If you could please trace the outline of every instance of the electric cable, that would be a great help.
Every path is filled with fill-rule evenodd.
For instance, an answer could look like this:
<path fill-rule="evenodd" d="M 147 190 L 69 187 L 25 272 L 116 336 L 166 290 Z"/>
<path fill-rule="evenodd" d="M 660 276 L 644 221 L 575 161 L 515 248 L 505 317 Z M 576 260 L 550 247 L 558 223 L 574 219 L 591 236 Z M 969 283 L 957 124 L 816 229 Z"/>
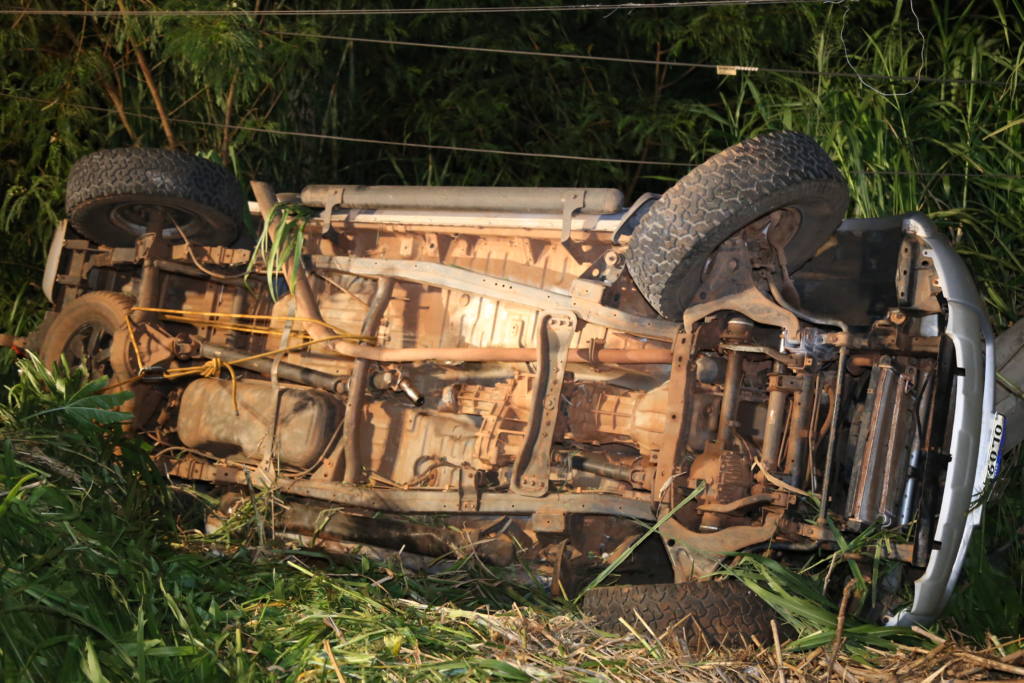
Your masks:
<path fill-rule="evenodd" d="M 521 5 L 511 5 L 491 7 L 399 8 L 322 9 L 230 10 L 141 10 L 137 9 L 99 10 L 49 9 L 41 8 L 0 8 L 0 15 L 41 16 L 76 16 L 102 18 L 111 17 L 191 17 L 264 16 L 299 17 L 335 16 L 406 15 L 442 15 L 556 12 L 603 11 L 611 12 L 656 9 L 669 9 L 697 7 L 820 4 L 826 4 L 821 0 L 679 0 L 662 2 L 593 3 L 525 6 Z"/>
<path fill-rule="evenodd" d="M 692 163 L 618 158 L 522 151 L 454 145 L 446 145 L 389 140 L 265 128 L 238 124 L 229 124 L 174 117 L 167 117 L 171 123 L 289 137 L 418 149 L 485 154 L 523 158 L 532 158 L 662 167 L 693 168 L 700 164 Z M 894 175 L 924 177 L 976 178 L 1001 179 L 1024 179 L 1024 175 L 985 173 L 973 173 L 890 171 L 865 169 L 861 171 L 868 175 Z M 118 114 L 117 109 L 76 103 L 61 102 L 11 93 L 0 92 L 0 97 L 53 106 L 57 104 L 105 114 Z M 158 122 L 160 118 L 154 114 L 126 111 L 125 115 Z"/>
<path fill-rule="evenodd" d="M 519 157 L 654 166 L 685 167 L 693 167 L 698 164 L 676 162 L 669 162 L 536 152 L 526 152 L 511 150 L 453 145 L 446 145 L 366 138 L 317 133 L 281 130 L 236 124 L 228 124 L 173 117 L 167 117 L 168 122 L 189 125 L 258 133 L 281 136 L 323 140 L 442 151 L 464 152 Z M 113 114 L 118 114 L 115 109 L 75 103 L 59 103 L 65 106 L 77 107 L 85 110 Z M 0 93 L 4 97 L 51 105 L 56 103 L 50 100 L 7 93 Z M 156 121 L 161 120 L 157 115 L 125 111 L 126 115 Z"/>
<path fill-rule="evenodd" d="M 512 49 L 374 38 L 355 36 L 341 36 L 326 34 L 267 30 L 264 34 L 314 39 L 344 41 L 359 43 L 496 54 L 613 63 L 714 70 L 719 75 L 734 76 L 740 73 L 763 73 L 789 75 L 848 78 L 864 80 L 903 81 L 912 81 L 916 83 L 965 84 L 1004 86 L 1010 85 L 1005 81 L 918 76 L 893 76 L 882 74 L 863 74 L 855 72 L 823 71 L 803 69 L 746 65 L 733 65 L 593 55 L 576 53 L 561 53 Z"/>

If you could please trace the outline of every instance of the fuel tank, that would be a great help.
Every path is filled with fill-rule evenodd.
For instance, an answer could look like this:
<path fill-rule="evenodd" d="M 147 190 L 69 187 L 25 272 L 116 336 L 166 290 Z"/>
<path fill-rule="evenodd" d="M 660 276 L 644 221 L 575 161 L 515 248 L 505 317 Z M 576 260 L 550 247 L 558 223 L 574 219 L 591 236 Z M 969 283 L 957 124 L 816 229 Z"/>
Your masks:
<path fill-rule="evenodd" d="M 336 440 L 344 411 L 343 403 L 326 391 L 288 386 L 282 387 L 277 403 L 270 382 L 258 380 L 243 380 L 236 383 L 237 414 L 232 396 L 232 382 L 224 380 L 205 378 L 190 383 L 181 397 L 177 432 L 184 445 L 224 457 L 239 454 L 255 459 L 265 457 L 270 451 L 275 409 L 277 414 L 277 437 L 281 464 L 298 468 L 309 468 Z"/>

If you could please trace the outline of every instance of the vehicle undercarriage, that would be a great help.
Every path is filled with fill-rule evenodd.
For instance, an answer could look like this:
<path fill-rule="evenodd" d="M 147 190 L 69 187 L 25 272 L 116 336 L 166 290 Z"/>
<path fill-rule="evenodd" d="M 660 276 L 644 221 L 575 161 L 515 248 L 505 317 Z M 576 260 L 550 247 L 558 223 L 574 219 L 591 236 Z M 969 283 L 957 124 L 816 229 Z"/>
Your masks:
<path fill-rule="evenodd" d="M 626 209 L 619 191 L 573 188 L 381 188 L 333 185 L 309 186 L 298 195 L 278 195 L 265 183 L 252 184 L 267 237 L 263 249 L 222 226 L 230 211 L 201 212 L 195 197 L 126 188 L 91 190 L 105 172 L 154 161 L 128 149 L 97 153 L 106 166 L 69 180 L 69 219 L 54 242 L 45 285 L 56 307 L 31 343 L 48 364 L 63 355 L 132 390 L 133 427 L 157 444 L 154 459 L 169 476 L 214 485 L 236 497 L 254 489 L 272 489 L 290 500 L 281 529 L 303 543 L 341 549 L 359 546 L 383 555 L 400 549 L 407 561 L 470 550 L 496 566 L 524 560 L 540 570 L 557 594 L 573 594 L 659 522 L 658 532 L 617 569 L 625 584 L 687 584 L 710 576 L 727 555 L 741 550 L 804 554 L 873 525 L 891 532 L 881 551 L 916 572 L 955 578 L 988 462 L 981 459 L 992 437 L 989 323 L 971 301 L 948 245 L 924 216 L 841 222 L 847 205 L 846 186 L 813 141 L 781 132 L 743 143 L 716 156 L 659 198 L 645 196 Z M 918 601 L 894 623 L 933 619 L 945 597 Z M 743 597 L 720 597 L 723 635 Z"/>

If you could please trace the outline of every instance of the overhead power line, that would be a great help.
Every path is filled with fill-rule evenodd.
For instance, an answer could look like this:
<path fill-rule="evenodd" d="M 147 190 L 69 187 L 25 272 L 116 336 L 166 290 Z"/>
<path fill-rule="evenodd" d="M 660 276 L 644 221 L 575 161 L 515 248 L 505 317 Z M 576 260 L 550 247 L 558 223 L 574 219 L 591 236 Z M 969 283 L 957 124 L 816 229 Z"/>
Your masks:
<path fill-rule="evenodd" d="M 1004 81 L 916 76 L 891 76 L 883 74 L 861 74 L 850 72 L 820 71 L 800 69 L 746 65 L 728 65 L 666 60 L 604 56 L 575 53 L 562 53 L 421 42 L 400 40 L 284 31 L 265 31 L 266 34 L 313 39 L 320 39 L 386 45 L 531 57 L 554 58 L 574 60 L 713 70 L 718 74 L 732 76 L 741 73 L 758 73 L 898 81 L 928 82 L 954 84 L 977 84 L 1001 86 L 1009 85 Z"/>
<path fill-rule="evenodd" d="M 420 149 L 488 154 L 505 156 L 638 165 L 677 167 L 692 167 L 696 165 L 688 163 L 654 161 L 549 153 L 532 152 L 453 145 L 446 145 L 366 138 L 317 133 L 281 130 L 236 124 L 228 124 L 173 117 L 166 118 L 172 123 L 249 132 L 280 136 Z M 85 110 L 118 115 L 117 109 L 73 103 L 59 102 L 9 93 L 0 93 L 4 97 L 50 105 L 59 104 L 63 106 L 77 107 Z M 133 117 L 156 121 L 161 120 L 157 115 L 126 111 L 125 114 Z"/>
<path fill-rule="evenodd" d="M 550 153 L 529 152 L 455 145 L 444 145 L 344 136 L 320 133 L 281 130 L 236 124 L 228 124 L 175 117 L 168 117 L 170 123 L 289 137 L 418 149 L 486 154 L 514 157 L 609 163 L 660 167 L 693 168 L 699 164 L 691 163 L 658 161 Z M 972 173 L 893 171 L 864 169 L 863 173 L 870 175 L 897 176 L 971 178 L 1007 179 L 1024 179 L 1024 175 L 985 173 Z M 63 102 L 9 93 L 0 92 L 1 97 L 51 106 L 56 105 L 73 107 L 108 114 L 119 114 L 115 109 L 97 106 Z M 159 122 L 159 115 L 126 111 L 127 116 Z"/>
<path fill-rule="evenodd" d="M 235 16 L 273 16 L 296 17 L 331 16 L 464 14 L 522 13 L 543 12 L 621 11 L 741 5 L 745 6 L 768 5 L 824 4 L 823 0 L 681 0 L 668 2 L 589 3 L 585 4 L 545 5 L 512 5 L 492 7 L 397 8 L 324 9 L 230 10 L 93 10 L 14 8 L 0 8 L 0 15 L 115 17 L 121 16 L 142 17 L 210 17 Z"/>
<path fill-rule="evenodd" d="M 601 10 L 610 12 L 652 9 L 724 6 L 834 4 L 828 0 L 682 0 L 673 2 L 592 3 L 587 4 L 482 7 L 322 9 L 286 10 L 77 10 L 22 8 L 0 8 L 0 15 L 39 16 L 123 17 L 191 17 L 270 16 L 293 17 L 391 15 L 468 14 L 588 11 Z M 466 46 L 319 34 L 267 31 L 272 34 L 367 43 L 514 55 L 706 69 L 713 69 L 720 75 L 732 76 L 741 73 L 765 73 L 831 77 L 896 82 L 971 84 L 1007 86 L 1009 82 L 980 79 L 965 79 L 919 76 L 900 76 L 743 65 L 729 65 L 615 57 Z"/>

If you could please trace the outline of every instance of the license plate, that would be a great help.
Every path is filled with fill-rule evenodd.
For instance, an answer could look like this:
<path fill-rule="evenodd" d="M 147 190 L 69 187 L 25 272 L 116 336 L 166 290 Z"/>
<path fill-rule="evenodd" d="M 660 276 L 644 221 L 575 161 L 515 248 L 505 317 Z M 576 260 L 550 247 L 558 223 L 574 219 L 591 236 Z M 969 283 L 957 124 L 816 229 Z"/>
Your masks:
<path fill-rule="evenodd" d="M 1002 451 L 1005 432 L 1005 417 L 1001 414 L 996 413 L 993 417 L 991 432 L 991 439 L 988 450 L 987 480 L 992 481 L 997 477 L 1001 469 Z"/>

